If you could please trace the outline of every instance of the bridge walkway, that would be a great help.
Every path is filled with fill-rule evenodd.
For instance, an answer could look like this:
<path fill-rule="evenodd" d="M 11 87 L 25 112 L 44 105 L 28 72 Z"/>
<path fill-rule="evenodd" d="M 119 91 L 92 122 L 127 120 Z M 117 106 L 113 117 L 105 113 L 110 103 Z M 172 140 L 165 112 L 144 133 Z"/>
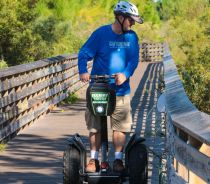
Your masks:
<path fill-rule="evenodd" d="M 0 152 L 0 184 L 62 184 L 62 159 L 67 137 L 74 135 L 77 131 L 83 138 L 84 142 L 88 145 L 88 133 L 84 121 L 84 114 L 86 108 L 84 90 L 79 91 L 80 100 L 76 103 L 72 105 L 64 105 L 56 108 L 46 116 L 26 128 L 19 133 L 19 135 L 9 142 L 5 151 Z M 131 86 L 132 90 L 131 99 L 133 122 L 131 135 L 134 132 L 146 138 L 146 143 L 149 149 L 149 174 L 148 183 L 155 184 L 159 183 L 160 157 L 164 151 L 165 141 L 164 132 L 163 115 L 157 112 L 156 105 L 158 97 L 160 94 L 158 87 L 159 78 L 162 71 L 162 63 L 140 63 L 134 75 L 131 80 Z M 111 149 L 109 154 L 113 157 L 113 149 Z M 110 132 L 109 137 L 111 143 L 111 134 Z"/>

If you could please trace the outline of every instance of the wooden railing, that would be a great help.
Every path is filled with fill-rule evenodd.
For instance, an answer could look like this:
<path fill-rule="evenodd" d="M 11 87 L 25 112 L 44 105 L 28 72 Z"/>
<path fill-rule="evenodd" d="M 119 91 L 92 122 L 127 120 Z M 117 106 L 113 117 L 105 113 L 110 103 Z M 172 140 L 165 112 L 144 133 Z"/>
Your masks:
<path fill-rule="evenodd" d="M 68 97 L 69 93 L 81 88 L 83 84 L 79 81 L 77 65 L 77 54 L 68 56 L 64 55 L 42 60 L 27 64 L 20 65 L 1 70 L 0 71 L 0 141 L 6 138 L 8 139 L 15 134 L 22 128 L 26 125 L 37 120 L 41 116 L 45 114 L 56 104 Z M 89 67 L 92 66 L 90 62 Z"/>
<path fill-rule="evenodd" d="M 164 53 L 164 71 L 165 91 L 164 95 L 166 100 L 167 120 L 167 129 L 168 141 L 167 145 L 169 149 L 168 156 L 168 183 L 174 184 L 178 183 L 180 184 L 184 183 L 195 184 L 210 183 L 210 116 L 199 111 L 195 107 L 188 98 L 185 92 L 181 81 L 178 75 L 176 67 L 172 58 L 168 48 L 165 44 Z"/>
<path fill-rule="evenodd" d="M 146 43 L 142 43 L 140 53 L 140 60 L 144 62 L 153 62 L 162 61 L 163 55 L 164 54 L 163 47 L 163 43 L 148 42 Z"/>

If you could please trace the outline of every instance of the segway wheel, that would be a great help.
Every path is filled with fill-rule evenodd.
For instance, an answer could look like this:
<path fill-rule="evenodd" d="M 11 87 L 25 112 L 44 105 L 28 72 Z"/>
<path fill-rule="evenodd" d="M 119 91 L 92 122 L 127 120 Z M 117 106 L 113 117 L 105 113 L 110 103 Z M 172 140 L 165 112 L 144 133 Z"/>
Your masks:
<path fill-rule="evenodd" d="M 146 146 L 143 144 L 139 143 L 134 146 L 133 146 L 129 152 L 128 159 L 129 177 L 129 184 L 145 184 L 147 183 L 148 169 L 147 170 L 148 162 L 148 158 Z"/>
<path fill-rule="evenodd" d="M 80 184 L 79 170 L 80 168 L 80 155 L 79 151 L 76 147 L 72 145 L 68 145 L 65 151 L 64 150 L 63 161 L 63 183 L 66 184 Z"/>

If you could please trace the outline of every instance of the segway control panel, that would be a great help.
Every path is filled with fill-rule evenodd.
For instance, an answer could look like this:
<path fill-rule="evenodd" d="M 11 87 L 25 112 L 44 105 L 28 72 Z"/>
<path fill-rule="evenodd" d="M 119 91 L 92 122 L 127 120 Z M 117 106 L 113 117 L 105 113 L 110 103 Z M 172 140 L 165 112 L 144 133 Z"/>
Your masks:
<path fill-rule="evenodd" d="M 109 83 L 109 82 L 113 76 L 105 75 L 103 76 L 91 76 L 91 82 L 87 90 L 86 96 L 87 102 L 87 106 L 92 113 L 93 114 L 96 116 L 110 116 L 113 112 L 115 108 L 116 102 L 116 94 L 114 89 L 112 89 Z"/>

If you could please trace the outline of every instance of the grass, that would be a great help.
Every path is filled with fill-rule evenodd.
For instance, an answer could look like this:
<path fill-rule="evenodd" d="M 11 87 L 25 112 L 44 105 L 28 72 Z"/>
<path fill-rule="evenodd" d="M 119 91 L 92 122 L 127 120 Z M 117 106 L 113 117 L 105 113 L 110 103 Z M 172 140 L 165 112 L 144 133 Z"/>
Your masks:
<path fill-rule="evenodd" d="M 1 143 L 0 146 L 0 152 L 6 151 L 5 150 L 7 146 L 7 144 Z"/>
<path fill-rule="evenodd" d="M 6 62 L 6 61 L 0 59 L 0 69 L 7 68 L 8 66 Z"/>
<path fill-rule="evenodd" d="M 77 94 L 75 93 L 69 93 L 69 95 L 64 101 L 64 103 L 69 104 L 73 104 L 77 102 L 79 98 Z"/>

